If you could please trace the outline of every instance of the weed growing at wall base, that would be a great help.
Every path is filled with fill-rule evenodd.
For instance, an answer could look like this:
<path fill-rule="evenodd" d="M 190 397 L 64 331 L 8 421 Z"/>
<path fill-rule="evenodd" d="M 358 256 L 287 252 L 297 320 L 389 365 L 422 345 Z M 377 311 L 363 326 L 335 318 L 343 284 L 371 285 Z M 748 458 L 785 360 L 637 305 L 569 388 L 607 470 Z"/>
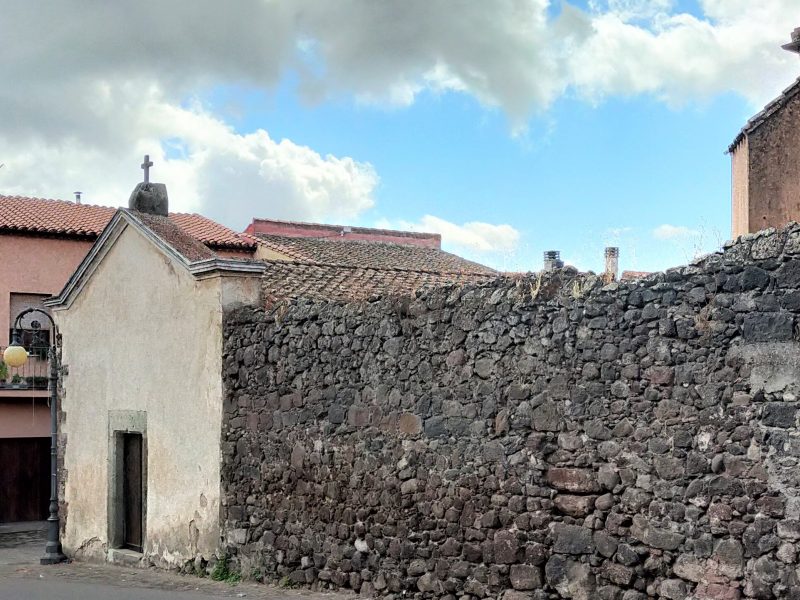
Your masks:
<path fill-rule="evenodd" d="M 228 566 L 228 558 L 227 554 L 223 554 L 215 565 L 211 573 L 210 578 L 215 581 L 223 581 L 231 585 L 235 585 L 241 582 L 242 578 L 240 573 L 234 570 L 230 570 Z"/>

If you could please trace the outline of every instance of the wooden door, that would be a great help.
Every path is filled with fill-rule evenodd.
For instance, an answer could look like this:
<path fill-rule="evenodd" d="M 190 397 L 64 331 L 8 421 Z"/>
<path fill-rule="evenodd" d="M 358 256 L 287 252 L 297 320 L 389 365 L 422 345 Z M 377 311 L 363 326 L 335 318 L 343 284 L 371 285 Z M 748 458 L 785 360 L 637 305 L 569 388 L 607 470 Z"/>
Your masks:
<path fill-rule="evenodd" d="M 137 433 L 125 433 L 123 439 L 123 546 L 142 553 L 143 539 L 143 468 L 142 435 Z"/>
<path fill-rule="evenodd" d="M 0 523 L 45 520 L 48 516 L 50 488 L 50 438 L 0 438 Z"/>

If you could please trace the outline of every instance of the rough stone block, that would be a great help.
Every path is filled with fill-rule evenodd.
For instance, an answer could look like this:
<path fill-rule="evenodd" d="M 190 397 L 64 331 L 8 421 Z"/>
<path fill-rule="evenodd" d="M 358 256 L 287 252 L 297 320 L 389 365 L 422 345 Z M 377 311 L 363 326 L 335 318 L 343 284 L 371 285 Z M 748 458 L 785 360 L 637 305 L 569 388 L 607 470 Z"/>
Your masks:
<path fill-rule="evenodd" d="M 635 574 L 632 568 L 617 563 L 607 562 L 603 564 L 602 572 L 603 576 L 610 581 L 618 585 L 626 586 L 630 584 Z"/>
<path fill-rule="evenodd" d="M 707 568 L 705 560 L 701 560 L 691 554 L 684 554 L 679 556 L 674 565 L 673 570 L 676 575 L 681 578 L 696 583 L 702 581 L 705 577 Z"/>
<path fill-rule="evenodd" d="M 659 588 L 659 592 L 662 597 L 672 600 L 687 600 L 690 594 L 691 588 L 687 583 L 679 579 L 666 579 L 661 584 Z"/>
<path fill-rule="evenodd" d="M 445 417 L 441 416 L 434 416 L 425 420 L 424 429 L 425 435 L 429 437 L 437 437 L 444 436 L 448 434 Z"/>
<path fill-rule="evenodd" d="M 554 500 L 555 507 L 561 512 L 573 517 L 581 517 L 586 515 L 593 511 L 596 496 L 583 496 L 559 494 Z"/>
<path fill-rule="evenodd" d="M 556 403 L 551 401 L 546 401 L 532 411 L 531 421 L 532 427 L 537 431 L 559 431 L 561 418 L 560 412 Z"/>
<path fill-rule="evenodd" d="M 744 563 L 744 550 L 742 545 L 737 539 L 723 539 L 718 542 L 713 550 L 712 559 L 716 563 L 716 567 L 722 575 L 732 578 L 740 577 L 743 571 Z"/>
<path fill-rule="evenodd" d="M 584 527 L 560 523 L 556 523 L 553 527 L 554 537 L 553 551 L 557 553 L 566 554 L 589 554 L 594 552 L 595 548 L 593 539 L 592 530 Z"/>
<path fill-rule="evenodd" d="M 767 426 L 773 427 L 790 428 L 795 426 L 796 422 L 796 417 L 798 409 L 796 405 L 783 402 L 771 402 L 764 405 L 762 416 L 762 423 Z"/>
<path fill-rule="evenodd" d="M 644 516 L 640 515 L 636 515 L 633 519 L 633 523 L 630 530 L 631 536 L 649 546 L 665 550 L 676 550 L 683 542 L 686 536 L 666 529 L 652 526 Z"/>
<path fill-rule="evenodd" d="M 662 456 L 657 456 L 654 460 L 654 466 L 659 477 L 668 480 L 674 480 L 683 477 L 685 470 L 683 461 L 677 458 Z"/>
<path fill-rule="evenodd" d="M 746 342 L 772 342 L 787 341 L 793 339 L 794 327 L 794 319 L 791 313 L 780 312 L 782 313 L 755 313 L 746 315 L 744 321 L 742 335 Z"/>
<path fill-rule="evenodd" d="M 418 435 L 422 430 L 422 421 L 420 417 L 412 413 L 402 413 L 398 420 L 398 428 L 401 433 L 408 435 Z"/>
<path fill-rule="evenodd" d="M 548 470 L 547 475 L 547 481 L 553 487 L 559 490 L 576 493 L 595 493 L 600 491 L 600 486 L 596 474 L 593 470 L 588 469 L 555 467 Z"/>
<path fill-rule="evenodd" d="M 545 567 L 545 574 L 546 582 L 551 586 L 563 597 L 585 600 L 589 600 L 596 587 L 595 577 L 588 564 L 578 562 L 556 554 L 549 559 Z"/>
<path fill-rule="evenodd" d="M 645 372 L 645 375 L 650 381 L 654 385 L 668 386 L 673 384 L 675 372 L 673 367 L 659 366 L 649 367 Z"/>
<path fill-rule="evenodd" d="M 512 585 L 515 590 L 533 590 L 541 588 L 543 582 L 542 579 L 541 571 L 537 566 L 515 564 L 510 567 L 510 580 Z"/>
<path fill-rule="evenodd" d="M 356 406 L 354 405 L 349 407 L 348 412 L 348 424 L 354 427 L 363 427 L 369 425 L 370 412 L 367 406 Z"/>
<path fill-rule="evenodd" d="M 494 560 L 501 564 L 512 564 L 517 562 L 520 550 L 520 546 L 515 532 L 506 530 L 495 532 L 493 545 L 494 555 Z"/>

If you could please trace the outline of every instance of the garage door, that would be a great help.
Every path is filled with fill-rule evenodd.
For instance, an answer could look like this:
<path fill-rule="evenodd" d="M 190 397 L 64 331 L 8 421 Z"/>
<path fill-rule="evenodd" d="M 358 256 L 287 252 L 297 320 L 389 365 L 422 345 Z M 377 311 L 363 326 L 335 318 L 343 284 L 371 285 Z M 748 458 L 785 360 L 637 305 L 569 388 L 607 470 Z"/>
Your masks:
<path fill-rule="evenodd" d="M 50 438 L 0 438 L 0 523 L 43 520 L 47 518 L 50 492 Z"/>

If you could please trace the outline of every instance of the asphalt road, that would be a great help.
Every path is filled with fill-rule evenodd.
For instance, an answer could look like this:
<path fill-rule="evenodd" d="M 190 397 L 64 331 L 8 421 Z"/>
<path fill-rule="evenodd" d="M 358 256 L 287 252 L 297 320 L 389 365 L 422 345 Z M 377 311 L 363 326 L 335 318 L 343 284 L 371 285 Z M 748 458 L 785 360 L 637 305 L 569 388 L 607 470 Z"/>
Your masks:
<path fill-rule="evenodd" d="M 233 590 L 225 595 L 209 594 L 205 591 L 188 592 L 171 590 L 147 589 L 128 588 L 97 583 L 90 583 L 86 584 L 74 581 L 55 581 L 6 578 L 4 581 L 0 581 L 0 600 L 159 600 L 229 600 L 236 597 L 247 598 L 247 594 L 239 596 Z"/>

